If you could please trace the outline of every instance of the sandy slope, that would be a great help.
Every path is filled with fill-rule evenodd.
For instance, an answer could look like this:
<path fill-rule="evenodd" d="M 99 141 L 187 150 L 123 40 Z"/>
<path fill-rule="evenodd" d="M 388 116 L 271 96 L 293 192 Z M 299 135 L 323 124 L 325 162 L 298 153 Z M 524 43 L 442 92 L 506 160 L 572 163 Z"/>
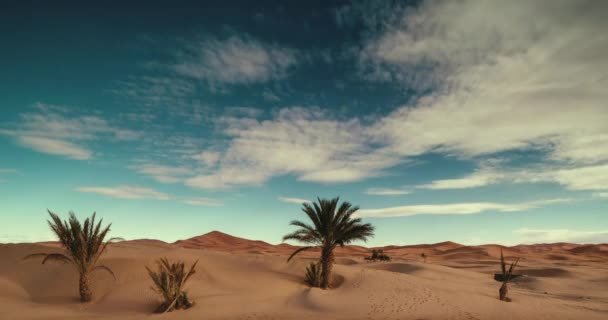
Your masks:
<path fill-rule="evenodd" d="M 494 245 L 467 247 L 452 243 L 384 248 L 399 259 L 389 263 L 366 263 L 358 254 L 366 248 L 359 247 L 342 249 L 335 268 L 337 288 L 326 291 L 308 288 L 303 282 L 303 269 L 309 261 L 306 257 L 289 263 L 284 262 L 291 246 L 278 246 L 246 240 L 217 233 L 186 243 L 167 244 L 152 240 L 140 240 L 113 245 L 101 262 L 113 268 L 119 279 L 116 283 L 106 274 L 96 274 L 94 281 L 96 297 L 93 303 L 83 305 L 77 302 L 77 276 L 69 266 L 57 264 L 43 266 L 34 261 L 21 262 L 19 258 L 34 252 L 59 250 L 54 244 L 18 244 L 0 245 L 0 319 L 311 319 L 608 319 L 608 257 L 605 246 L 593 248 L 570 245 L 543 245 L 505 248 L 506 256 L 522 256 L 522 272 L 526 274 L 511 289 L 512 303 L 497 301 L 498 282 L 492 281 L 492 273 L 498 269 L 497 256 L 501 247 Z M 191 296 L 197 303 L 193 309 L 164 315 L 152 315 L 157 300 L 143 266 L 152 266 L 155 259 L 164 256 L 190 261 L 200 260 L 197 274 L 191 281 L 188 287 Z M 428 263 L 421 262 L 419 256 L 422 251 L 429 255 Z"/>

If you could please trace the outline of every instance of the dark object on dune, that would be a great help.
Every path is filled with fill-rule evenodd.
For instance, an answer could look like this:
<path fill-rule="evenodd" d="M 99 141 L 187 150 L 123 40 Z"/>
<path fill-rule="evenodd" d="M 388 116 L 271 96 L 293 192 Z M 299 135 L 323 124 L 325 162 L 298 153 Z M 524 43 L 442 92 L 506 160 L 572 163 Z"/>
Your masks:
<path fill-rule="evenodd" d="M 68 221 L 63 221 L 55 214 L 47 210 L 53 221 L 47 221 L 51 229 L 58 239 L 60 243 L 65 250 L 65 253 L 39 253 L 28 255 L 22 259 L 28 259 L 42 257 L 42 265 L 49 261 L 54 261 L 71 264 L 75 267 L 79 274 L 79 290 L 81 302 L 88 302 L 92 300 L 92 291 L 90 288 L 90 277 L 93 272 L 98 271 L 104 271 L 108 273 L 116 280 L 115 273 L 107 266 L 98 264 L 99 258 L 105 251 L 110 243 L 114 241 L 123 240 L 120 238 L 114 238 L 104 241 L 110 230 L 111 224 L 103 228 L 101 226 L 103 219 L 96 224 L 95 221 L 96 215 L 94 212 L 91 218 L 86 218 L 82 225 L 73 212 L 68 213 L 70 216 Z"/>
<path fill-rule="evenodd" d="M 519 261 L 519 258 L 516 259 L 516 261 L 511 263 L 509 269 L 506 268 L 506 263 L 501 249 L 501 278 L 503 283 L 499 290 L 499 300 L 509 302 L 512 300 L 508 296 L 508 283 L 512 280 L 514 275 L 513 273 L 516 266 Z"/>
<path fill-rule="evenodd" d="M 378 261 L 389 261 L 392 259 L 387 255 L 385 255 L 381 249 L 377 250 L 373 249 L 370 257 L 365 257 L 365 260 L 373 262 Z"/>
<path fill-rule="evenodd" d="M 494 276 L 494 280 L 501 282 L 504 282 L 505 280 L 505 278 L 502 273 L 495 273 Z M 522 274 L 513 274 L 510 279 L 512 280 L 517 278 L 523 276 Z"/>

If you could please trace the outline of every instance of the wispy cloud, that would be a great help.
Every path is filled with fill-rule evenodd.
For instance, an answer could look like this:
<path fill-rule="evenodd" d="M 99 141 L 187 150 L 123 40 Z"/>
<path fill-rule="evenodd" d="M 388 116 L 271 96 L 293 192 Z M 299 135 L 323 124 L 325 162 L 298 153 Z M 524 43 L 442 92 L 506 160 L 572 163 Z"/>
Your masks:
<path fill-rule="evenodd" d="M 213 38 L 207 38 L 191 44 L 180 53 L 180 61 L 173 66 L 173 70 L 181 75 L 206 81 L 211 85 L 234 84 L 244 84 L 262 82 L 281 79 L 287 75 L 287 71 L 297 63 L 297 54 L 295 50 L 260 41 L 248 36 L 240 35 L 233 35 L 225 39 Z"/>
<path fill-rule="evenodd" d="M 130 167 L 134 169 L 139 173 L 149 176 L 153 178 L 157 181 L 163 183 L 174 183 L 182 181 L 189 175 L 193 175 L 194 171 L 190 168 L 184 167 L 178 167 L 146 163 L 132 166 Z"/>
<path fill-rule="evenodd" d="M 21 114 L 21 121 L 10 128 L 0 130 L 0 134 L 11 136 L 21 145 L 43 153 L 62 156 L 77 160 L 87 160 L 93 158 L 93 151 L 83 144 L 84 141 L 96 140 L 100 138 L 106 138 L 116 141 L 125 141 L 137 139 L 141 134 L 128 129 L 124 129 L 112 126 L 104 119 L 95 115 L 75 115 L 77 111 L 69 108 L 38 103 L 34 106 L 37 111 Z"/>
<path fill-rule="evenodd" d="M 91 159 L 93 154 L 91 150 L 66 141 L 36 136 L 18 136 L 17 141 L 22 145 L 43 153 L 62 156 L 72 159 L 79 160 L 86 160 Z"/>
<path fill-rule="evenodd" d="M 587 244 L 592 243 L 608 243 L 608 230 L 593 231 L 583 230 L 557 229 L 539 229 L 521 228 L 513 231 L 513 233 L 521 237 L 520 243 L 544 243 L 567 242 Z"/>
<path fill-rule="evenodd" d="M 224 204 L 222 200 L 218 199 L 211 198 L 207 198 L 201 197 L 203 198 L 196 198 L 184 200 L 181 202 L 194 206 L 208 206 L 212 207 L 223 206 Z"/>
<path fill-rule="evenodd" d="M 608 198 L 608 192 L 598 192 L 593 194 L 594 197 L 603 198 Z"/>
<path fill-rule="evenodd" d="M 386 196 L 390 196 L 405 195 L 411 193 L 411 191 L 407 189 L 384 188 L 383 188 L 368 188 L 365 192 L 366 194 L 371 195 Z"/>
<path fill-rule="evenodd" d="M 358 211 L 357 215 L 361 217 L 398 217 L 420 215 L 461 215 L 476 214 L 487 211 L 506 212 L 513 212 L 531 210 L 546 205 L 573 201 L 570 199 L 550 199 L 520 203 L 506 203 L 484 202 L 459 203 L 441 204 L 412 205 L 372 209 L 363 209 Z"/>
<path fill-rule="evenodd" d="M 608 65 L 604 63 L 608 45 L 608 39 L 602 35 L 607 23 L 600 14 L 606 5 L 594 2 L 587 7 L 567 2 L 547 2 L 548 10 L 539 11 L 536 4 L 522 5 L 505 2 L 488 3 L 481 6 L 475 1 L 463 1 L 457 4 L 449 2 L 424 2 L 415 10 L 383 10 L 381 15 L 368 15 L 370 29 L 358 51 L 363 75 L 372 81 L 403 81 L 408 87 L 424 81 L 431 83 L 418 100 L 397 108 L 388 115 L 366 121 L 356 118 L 339 118 L 291 108 L 280 110 L 278 116 L 265 121 L 239 118 L 228 124 L 227 134 L 232 138 L 216 172 L 187 180 L 189 185 L 207 188 L 227 187 L 244 184 L 258 185 L 277 175 L 294 174 L 299 180 L 323 183 L 350 182 L 384 174 L 387 169 L 414 157 L 431 152 L 468 159 L 475 159 L 514 150 L 537 151 L 543 153 L 544 163 L 559 163 L 545 179 L 576 190 L 597 189 L 601 181 L 598 177 L 583 181 L 572 173 L 582 173 L 608 161 L 608 114 L 605 110 Z M 463 178 L 437 180 L 421 187 L 428 189 L 474 188 L 509 180 L 500 171 L 480 170 L 473 175 Z M 268 159 L 270 149 L 281 156 Z M 343 13 L 339 13 L 343 23 L 348 20 Z M 255 173 L 246 172 L 245 168 L 255 168 Z M 591 15 L 575 14 L 584 10 Z"/>
<path fill-rule="evenodd" d="M 279 200 L 283 202 L 290 203 L 301 204 L 310 202 L 310 200 L 307 200 L 299 198 L 288 197 L 284 197 L 280 196 L 282 197 L 278 197 L 278 201 Z"/>
<path fill-rule="evenodd" d="M 497 168 L 476 170 L 475 172 L 460 178 L 437 180 L 431 182 L 431 183 L 418 186 L 418 188 L 431 189 L 460 189 L 477 187 L 481 187 L 503 182 L 512 183 L 527 183 L 550 182 L 559 184 L 570 190 L 608 190 L 608 164 L 595 165 L 574 167 L 560 167 L 542 166 L 532 169 L 503 169 Z"/>
<path fill-rule="evenodd" d="M 294 108 L 280 109 L 273 119 L 261 121 L 253 118 L 225 118 L 221 120 L 225 128 L 225 133 L 233 139 L 225 151 L 216 171 L 210 174 L 199 175 L 185 181 L 189 186 L 211 189 L 218 189 L 241 185 L 259 185 L 276 175 L 295 174 L 299 180 L 323 183 L 352 182 L 381 174 L 383 169 L 399 163 L 400 159 L 381 149 L 377 150 L 372 147 L 368 135 L 357 119 L 342 121 L 331 119 L 325 112 L 315 108 Z M 268 158 L 269 154 L 276 155 Z"/>
<path fill-rule="evenodd" d="M 597 2 L 575 3 L 549 0 L 543 4 L 547 9 L 539 11 L 536 3 L 516 4 L 509 2 L 491 2 L 480 6 L 476 1 L 434 2 L 428 1 L 415 10 L 387 10 L 363 19 L 372 20 L 382 16 L 382 21 L 369 21 L 371 33 L 359 54 L 364 75 L 373 81 L 400 80 L 410 86 L 425 82 L 431 83 L 436 90 L 418 100 L 415 104 L 401 107 L 374 125 L 378 138 L 387 143 L 390 150 L 406 157 L 432 151 L 469 158 L 513 150 L 538 150 L 544 152 L 548 161 L 568 162 L 568 168 L 608 162 L 608 115 L 605 110 L 608 93 L 602 89 L 608 86 L 608 78 L 604 77 L 608 69 L 603 58 L 608 52 L 608 39 L 601 35 L 607 24 L 600 13 L 607 9 L 606 4 Z M 489 173 L 480 173 L 466 179 L 442 180 L 425 187 L 433 189 L 473 187 L 487 185 L 501 178 Z M 344 20 L 343 14 L 349 10 L 342 10 L 340 19 Z M 574 183 L 567 183 L 574 188 L 580 188 Z"/>
<path fill-rule="evenodd" d="M 124 199 L 145 199 L 164 200 L 168 200 L 172 198 L 171 196 L 165 193 L 157 191 L 153 189 L 143 187 L 122 185 L 123 186 L 109 187 L 81 187 L 74 189 L 79 192 L 90 193 L 94 193 L 110 197 Z"/>
<path fill-rule="evenodd" d="M 0 168 L 0 183 L 6 182 L 7 180 L 2 177 L 6 175 L 18 174 L 19 172 L 18 170 L 10 168 Z"/>

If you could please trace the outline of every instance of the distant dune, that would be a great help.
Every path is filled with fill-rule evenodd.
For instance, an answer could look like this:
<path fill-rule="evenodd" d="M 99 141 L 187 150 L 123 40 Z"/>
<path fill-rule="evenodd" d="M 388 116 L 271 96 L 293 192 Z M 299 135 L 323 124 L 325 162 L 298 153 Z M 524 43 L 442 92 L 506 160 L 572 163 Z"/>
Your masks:
<path fill-rule="evenodd" d="M 285 319 L 553 319 L 605 319 L 608 314 L 608 246 L 561 243 L 504 247 L 497 245 L 466 246 L 451 242 L 417 245 L 380 247 L 394 259 L 390 262 L 368 263 L 363 258 L 372 250 L 358 245 L 337 249 L 334 289 L 326 291 L 310 288 L 303 283 L 304 268 L 319 252 L 310 252 L 286 264 L 286 257 L 297 247 L 287 244 L 274 245 L 265 242 L 245 239 L 215 231 L 200 236 L 171 243 L 147 239 L 126 241 L 112 245 L 101 262 L 115 270 L 118 281 L 102 273 L 94 275 L 93 286 L 96 294 L 92 303 L 84 305 L 78 303 L 77 276 L 70 266 L 54 263 L 42 266 L 38 261 L 21 261 L 22 256 L 35 252 L 55 252 L 61 250 L 56 243 L 20 244 L 0 244 L 0 319 Z M 156 258 L 166 257 L 191 263 L 199 259 L 198 272 L 187 286 L 190 296 L 197 303 L 192 309 L 160 316 L 152 313 L 158 301 L 144 267 L 153 265 Z M 493 280 L 493 274 L 499 270 L 500 248 L 508 259 L 522 258 L 517 273 L 524 274 L 511 286 L 512 303 L 499 302 L 497 298 L 499 283 Z M 428 256 L 425 264 L 420 257 L 421 252 Z"/>

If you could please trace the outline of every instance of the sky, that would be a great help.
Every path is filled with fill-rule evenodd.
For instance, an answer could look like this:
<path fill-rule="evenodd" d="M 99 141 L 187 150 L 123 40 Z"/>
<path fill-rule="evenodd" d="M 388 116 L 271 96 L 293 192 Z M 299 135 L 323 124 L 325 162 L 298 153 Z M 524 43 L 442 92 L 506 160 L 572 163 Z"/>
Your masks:
<path fill-rule="evenodd" d="M 360 207 L 357 215 L 376 227 L 376 235 L 366 246 L 397 245 L 451 241 L 467 244 L 507 244 L 559 242 L 608 243 L 608 10 L 607 1 L 459 1 L 259 1 L 107 3 L 4 1 L 0 5 L 0 242 L 46 241 L 53 237 L 46 223 L 48 209 L 65 217 L 72 209 L 81 219 L 95 212 L 112 224 L 112 235 L 128 239 L 153 238 L 172 242 L 217 230 L 245 238 L 281 243 L 281 237 L 292 230 L 289 221 L 304 218 L 301 202 L 338 196 Z"/>

